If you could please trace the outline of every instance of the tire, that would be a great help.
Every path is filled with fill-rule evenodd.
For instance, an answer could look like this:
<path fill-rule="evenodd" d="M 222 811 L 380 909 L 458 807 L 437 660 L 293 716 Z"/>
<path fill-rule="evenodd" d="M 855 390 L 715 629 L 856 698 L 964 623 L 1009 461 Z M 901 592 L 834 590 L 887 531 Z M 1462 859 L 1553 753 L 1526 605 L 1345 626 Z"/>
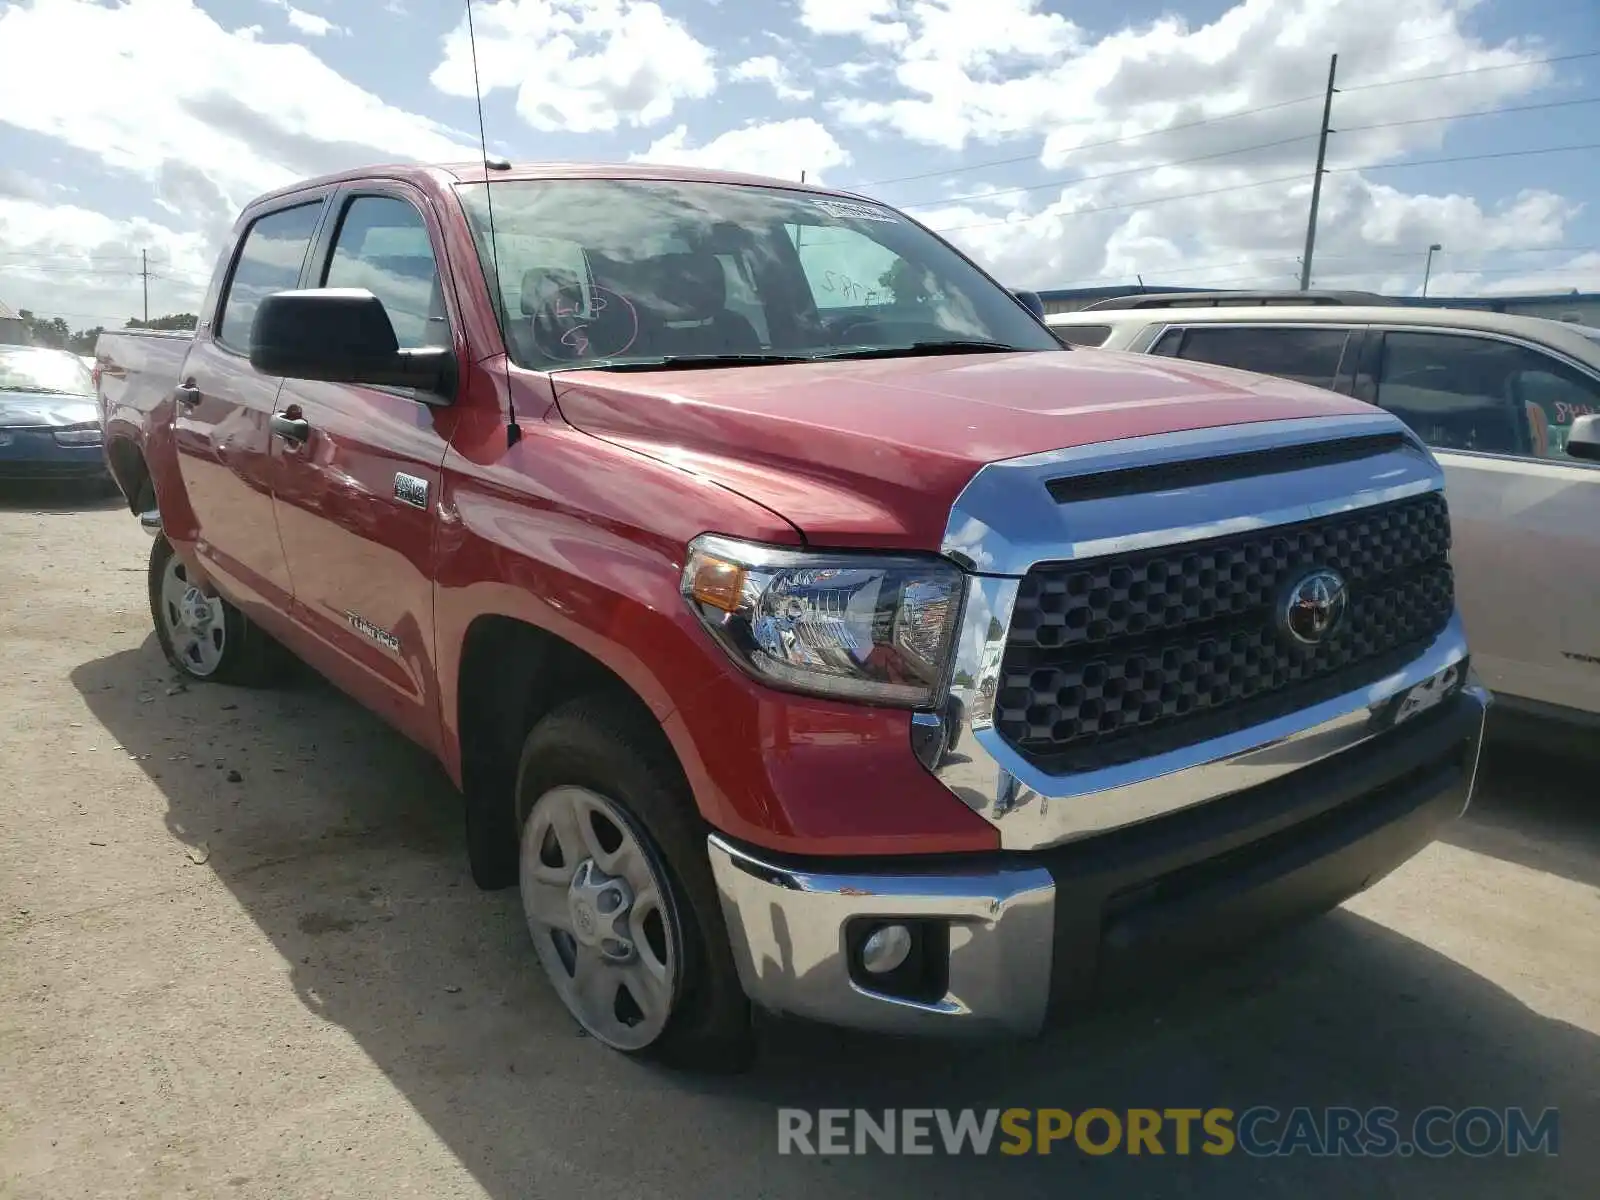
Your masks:
<path fill-rule="evenodd" d="M 754 1049 L 750 1006 L 738 978 L 706 848 L 706 830 L 680 771 L 652 718 L 614 697 L 598 694 L 570 702 L 541 720 L 526 738 L 518 769 L 515 796 L 520 850 L 519 871 L 525 915 L 547 977 L 573 1016 L 591 1035 L 622 1052 L 651 1058 L 672 1066 L 703 1071 L 740 1071 L 751 1065 Z M 539 881 L 537 872 L 567 870 L 538 860 L 540 822 L 558 799 L 576 796 L 592 808 L 601 801 L 600 830 L 609 821 L 643 851 L 644 865 L 661 882 L 659 911 L 671 949 L 672 984 L 665 1022 L 646 1045 L 608 1020 L 588 1019 L 572 998 L 577 971 L 551 959 L 557 940 L 535 914 L 545 896 L 559 907 L 562 884 Z M 639 919 L 637 905 L 647 903 L 645 892 L 635 890 L 627 916 L 628 930 L 649 929 L 649 916 Z M 574 877 L 590 865 L 603 880 L 598 853 L 574 869 Z M 637 936 L 637 958 L 661 959 Z M 655 1019 L 641 1016 L 641 1024 L 654 1028 Z M 573 907 L 572 930 L 582 915 Z M 570 931 L 565 938 L 582 954 Z M 627 857 L 626 842 L 617 853 Z"/>
<path fill-rule="evenodd" d="M 158 534 L 153 540 L 149 559 L 148 588 L 151 613 L 158 641 L 169 664 L 188 680 L 247 686 L 264 686 L 280 679 L 287 652 L 222 597 L 204 597 L 211 618 L 203 631 L 183 619 L 183 601 L 176 595 L 188 581 L 184 565 L 165 536 Z"/>

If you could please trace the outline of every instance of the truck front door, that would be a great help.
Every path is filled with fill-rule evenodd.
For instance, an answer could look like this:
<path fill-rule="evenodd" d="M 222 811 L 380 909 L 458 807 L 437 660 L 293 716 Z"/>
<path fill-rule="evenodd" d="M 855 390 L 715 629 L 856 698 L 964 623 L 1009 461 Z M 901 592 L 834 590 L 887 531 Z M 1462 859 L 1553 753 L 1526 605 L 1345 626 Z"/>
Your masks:
<path fill-rule="evenodd" d="M 433 571 L 441 466 L 457 413 L 444 398 L 399 388 L 359 386 L 289 379 L 278 397 L 277 411 L 304 424 L 304 438 L 276 437 L 275 508 L 294 588 L 295 622 L 323 647 L 315 660 L 337 684 L 425 746 L 435 749 L 439 731 L 433 624 Z M 310 286 L 367 288 L 383 302 L 402 348 L 454 345 L 453 290 L 439 269 L 442 235 L 425 197 L 398 184 L 376 184 L 343 190 L 313 253 Z"/>
<path fill-rule="evenodd" d="M 258 374 L 249 363 L 249 340 L 255 311 L 266 294 L 296 288 L 323 210 L 324 196 L 308 202 L 302 199 L 252 218 L 240 239 L 214 316 L 199 327 L 180 374 L 173 426 L 181 478 L 196 522 L 194 552 L 228 598 L 243 611 L 274 629 L 288 608 L 293 590 L 274 515 L 270 421 L 282 379 Z"/>

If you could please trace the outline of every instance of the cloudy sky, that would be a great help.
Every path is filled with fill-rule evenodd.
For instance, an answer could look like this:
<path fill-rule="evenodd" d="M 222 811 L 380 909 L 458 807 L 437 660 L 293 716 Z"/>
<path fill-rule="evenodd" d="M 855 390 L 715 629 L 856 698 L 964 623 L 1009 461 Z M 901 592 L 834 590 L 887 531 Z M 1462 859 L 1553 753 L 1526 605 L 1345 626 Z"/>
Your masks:
<path fill-rule="evenodd" d="M 1011 286 L 1059 287 L 1135 281 L 1269 287 L 1296 283 L 1329 53 L 1340 55 L 1316 265 L 1318 285 L 1417 291 L 1428 244 L 1438 242 L 1432 293 L 1600 289 L 1600 4 L 1585 0 L 485 0 L 474 7 L 490 149 L 517 159 L 630 159 L 725 166 L 858 189 L 902 207 L 974 253 Z M 86 326 L 138 315 L 140 251 L 148 254 L 151 314 L 194 308 L 221 237 L 250 196 L 302 176 L 374 161 L 458 159 L 475 155 L 477 122 L 463 3 L 417 0 L 0 0 L 0 300 Z"/>

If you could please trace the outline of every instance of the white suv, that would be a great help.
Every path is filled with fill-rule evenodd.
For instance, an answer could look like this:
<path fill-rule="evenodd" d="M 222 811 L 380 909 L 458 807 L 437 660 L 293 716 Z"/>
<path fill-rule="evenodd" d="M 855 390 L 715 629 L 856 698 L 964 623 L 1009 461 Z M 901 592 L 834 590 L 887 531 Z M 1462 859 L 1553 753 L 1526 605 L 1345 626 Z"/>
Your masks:
<path fill-rule="evenodd" d="M 1061 340 L 1080 347 L 1189 359 L 1294 379 L 1378 404 L 1405 420 L 1434 451 L 1445 472 L 1452 519 L 1457 590 L 1477 671 L 1511 708 L 1591 722 L 1600 714 L 1600 414 L 1600 329 L 1549 320 L 1466 310 L 1331 304 L 1227 307 L 1103 308 L 1051 316 L 1046 320 Z"/>

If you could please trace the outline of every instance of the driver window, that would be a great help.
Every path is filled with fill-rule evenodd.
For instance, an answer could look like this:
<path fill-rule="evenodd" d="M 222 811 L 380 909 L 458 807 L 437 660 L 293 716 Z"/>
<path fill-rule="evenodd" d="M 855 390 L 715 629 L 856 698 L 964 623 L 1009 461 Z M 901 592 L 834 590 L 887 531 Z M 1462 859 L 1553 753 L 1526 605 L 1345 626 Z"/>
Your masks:
<path fill-rule="evenodd" d="M 1549 356 L 1526 349 L 1523 365 L 1516 378 L 1514 388 L 1530 420 L 1531 452 L 1536 457 L 1566 460 L 1566 440 L 1576 417 L 1600 412 L 1600 382 Z"/>
<path fill-rule="evenodd" d="M 420 212 L 409 202 L 386 196 L 359 196 L 350 201 L 345 211 L 323 286 L 368 289 L 384 304 L 401 349 L 451 346 L 451 337 L 438 272 L 426 225 Z"/>

